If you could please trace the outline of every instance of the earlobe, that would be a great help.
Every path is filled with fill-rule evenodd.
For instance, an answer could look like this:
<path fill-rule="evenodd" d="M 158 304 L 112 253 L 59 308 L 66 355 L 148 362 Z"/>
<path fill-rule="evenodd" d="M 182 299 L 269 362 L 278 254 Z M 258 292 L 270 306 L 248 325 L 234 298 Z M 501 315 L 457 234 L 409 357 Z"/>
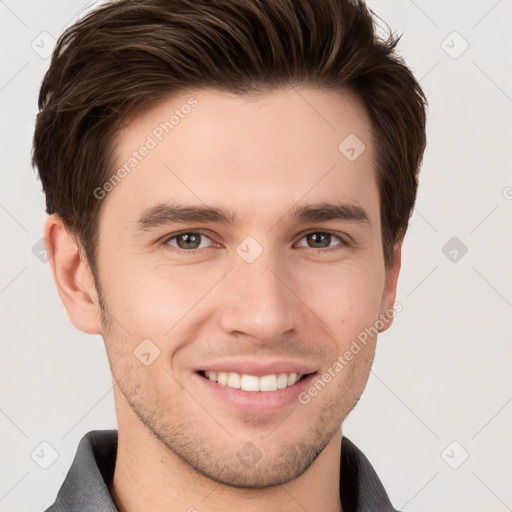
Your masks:
<path fill-rule="evenodd" d="M 403 233 L 398 239 L 393 248 L 393 254 L 392 259 L 386 271 L 385 286 L 382 299 L 380 316 L 385 326 L 378 332 L 384 332 L 391 326 L 394 316 L 394 309 L 396 297 L 397 283 L 401 265 L 401 251 L 403 240 Z"/>
<path fill-rule="evenodd" d="M 74 326 L 81 331 L 90 334 L 101 334 L 101 318 L 97 295 L 91 270 L 84 256 L 81 255 L 76 243 L 60 217 L 53 213 L 47 219 L 44 226 L 44 241 L 48 261 L 51 267 L 58 293 L 67 311 L 69 317 Z"/>

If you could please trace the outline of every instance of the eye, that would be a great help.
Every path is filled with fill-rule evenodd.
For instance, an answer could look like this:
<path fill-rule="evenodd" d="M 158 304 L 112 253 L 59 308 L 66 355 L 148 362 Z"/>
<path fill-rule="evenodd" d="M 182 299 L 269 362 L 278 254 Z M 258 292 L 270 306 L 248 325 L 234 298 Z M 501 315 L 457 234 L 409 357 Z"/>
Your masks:
<path fill-rule="evenodd" d="M 187 252 L 191 252 L 205 248 L 209 247 L 202 244 L 201 238 L 209 240 L 211 239 L 204 234 L 199 232 L 188 231 L 180 233 L 167 238 L 164 242 L 165 244 L 170 245 L 175 248 Z M 174 243 L 171 242 L 176 242 L 176 246 Z"/>
<path fill-rule="evenodd" d="M 199 252 L 203 249 L 208 249 L 214 245 L 208 245 L 207 241 L 212 241 L 210 237 L 203 233 L 198 231 L 188 231 L 172 235 L 163 240 L 163 244 L 174 248 L 179 252 L 193 254 Z M 307 247 L 311 249 L 323 249 L 315 252 L 333 252 L 348 247 L 349 243 L 339 234 L 328 231 L 314 231 L 304 234 L 301 240 L 306 240 L 306 246 L 300 243 L 296 244 L 301 247 Z M 332 246 L 330 244 L 335 241 L 339 242 Z"/>
<path fill-rule="evenodd" d="M 332 241 L 337 240 L 341 243 L 336 244 L 333 246 L 334 250 L 339 250 L 349 245 L 342 237 L 337 234 L 333 232 L 327 231 L 314 231 L 305 234 L 301 240 L 306 239 L 307 243 L 311 243 L 313 245 L 305 246 L 313 249 L 322 249 L 329 248 Z M 304 247 L 304 245 L 298 245 Z"/>

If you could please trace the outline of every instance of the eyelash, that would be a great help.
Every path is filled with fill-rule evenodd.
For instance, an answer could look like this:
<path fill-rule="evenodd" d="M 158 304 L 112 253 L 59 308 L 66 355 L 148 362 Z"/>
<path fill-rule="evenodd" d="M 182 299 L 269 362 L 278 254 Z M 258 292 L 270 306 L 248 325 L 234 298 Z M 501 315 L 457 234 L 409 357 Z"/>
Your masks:
<path fill-rule="evenodd" d="M 340 233 L 329 231 L 312 230 L 302 235 L 301 239 L 299 241 L 311 234 L 328 234 L 337 238 L 341 243 L 333 248 L 323 248 L 317 249 L 309 247 L 305 247 L 306 249 L 310 249 L 317 253 L 326 253 L 330 254 L 345 249 L 351 245 Z M 162 242 L 163 246 L 169 247 L 173 250 L 183 254 L 196 255 L 201 253 L 206 250 L 211 249 L 211 247 L 209 247 L 198 249 L 187 250 L 169 245 L 170 241 L 175 239 L 184 234 L 191 234 L 200 235 L 211 240 L 211 238 L 206 234 L 200 231 L 181 231 L 183 232 L 176 233 L 166 237 Z"/>

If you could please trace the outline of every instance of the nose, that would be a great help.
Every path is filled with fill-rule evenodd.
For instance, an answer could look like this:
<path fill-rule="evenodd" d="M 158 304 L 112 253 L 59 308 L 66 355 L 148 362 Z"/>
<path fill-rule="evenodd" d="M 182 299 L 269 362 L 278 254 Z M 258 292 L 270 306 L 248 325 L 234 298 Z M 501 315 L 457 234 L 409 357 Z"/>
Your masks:
<path fill-rule="evenodd" d="M 304 316 L 301 312 L 302 303 L 293 290 L 293 280 L 283 267 L 269 252 L 264 251 L 256 260 L 250 263 L 235 255 L 233 268 L 222 282 L 222 288 L 219 292 L 224 298 L 221 303 L 220 320 L 220 327 L 227 334 L 233 336 L 242 334 L 252 338 L 262 344 L 271 344 L 285 335 L 298 328 L 299 319 Z"/>

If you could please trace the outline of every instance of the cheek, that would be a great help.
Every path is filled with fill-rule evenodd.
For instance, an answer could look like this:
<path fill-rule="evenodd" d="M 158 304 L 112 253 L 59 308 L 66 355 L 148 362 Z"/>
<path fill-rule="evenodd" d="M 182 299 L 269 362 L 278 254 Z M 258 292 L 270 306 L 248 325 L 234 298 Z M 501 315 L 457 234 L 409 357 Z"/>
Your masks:
<path fill-rule="evenodd" d="M 314 273 L 304 273 L 297 295 L 304 298 L 307 304 L 323 322 L 327 326 L 333 331 L 341 344 L 345 344 L 362 331 L 376 322 L 379 316 L 384 285 L 384 272 L 375 266 L 360 264 L 351 264 L 353 265 L 325 267 L 321 272 Z"/>
<path fill-rule="evenodd" d="M 222 270 L 217 271 L 211 267 L 207 272 L 200 272 L 198 265 L 144 264 L 137 260 L 127 260 L 111 266 L 114 270 L 105 279 L 109 297 L 109 306 L 114 316 L 125 325 L 131 336 L 156 337 L 162 337 L 190 312 L 215 284 L 222 275 Z"/>
<path fill-rule="evenodd" d="M 145 264 L 127 259 L 111 265 L 112 271 L 105 278 L 109 309 L 114 317 L 125 327 L 134 343 L 145 338 L 160 340 L 176 336 L 185 329 L 200 328 L 200 321 L 215 309 L 220 293 L 223 298 L 220 305 L 225 304 L 227 289 L 221 279 L 230 268 L 220 260 L 216 263 L 211 261 L 200 264 Z M 364 329 L 375 323 L 379 315 L 385 274 L 374 261 L 360 260 L 356 257 L 339 262 L 323 262 L 303 261 L 282 269 L 284 283 L 282 300 L 290 301 L 290 307 L 298 308 L 309 317 L 307 321 L 310 326 L 320 319 L 332 332 L 338 343 L 348 343 Z M 236 301 L 236 283 L 229 279 L 229 286 L 233 287 L 229 295 Z M 298 299 L 290 298 L 289 286 Z"/>

